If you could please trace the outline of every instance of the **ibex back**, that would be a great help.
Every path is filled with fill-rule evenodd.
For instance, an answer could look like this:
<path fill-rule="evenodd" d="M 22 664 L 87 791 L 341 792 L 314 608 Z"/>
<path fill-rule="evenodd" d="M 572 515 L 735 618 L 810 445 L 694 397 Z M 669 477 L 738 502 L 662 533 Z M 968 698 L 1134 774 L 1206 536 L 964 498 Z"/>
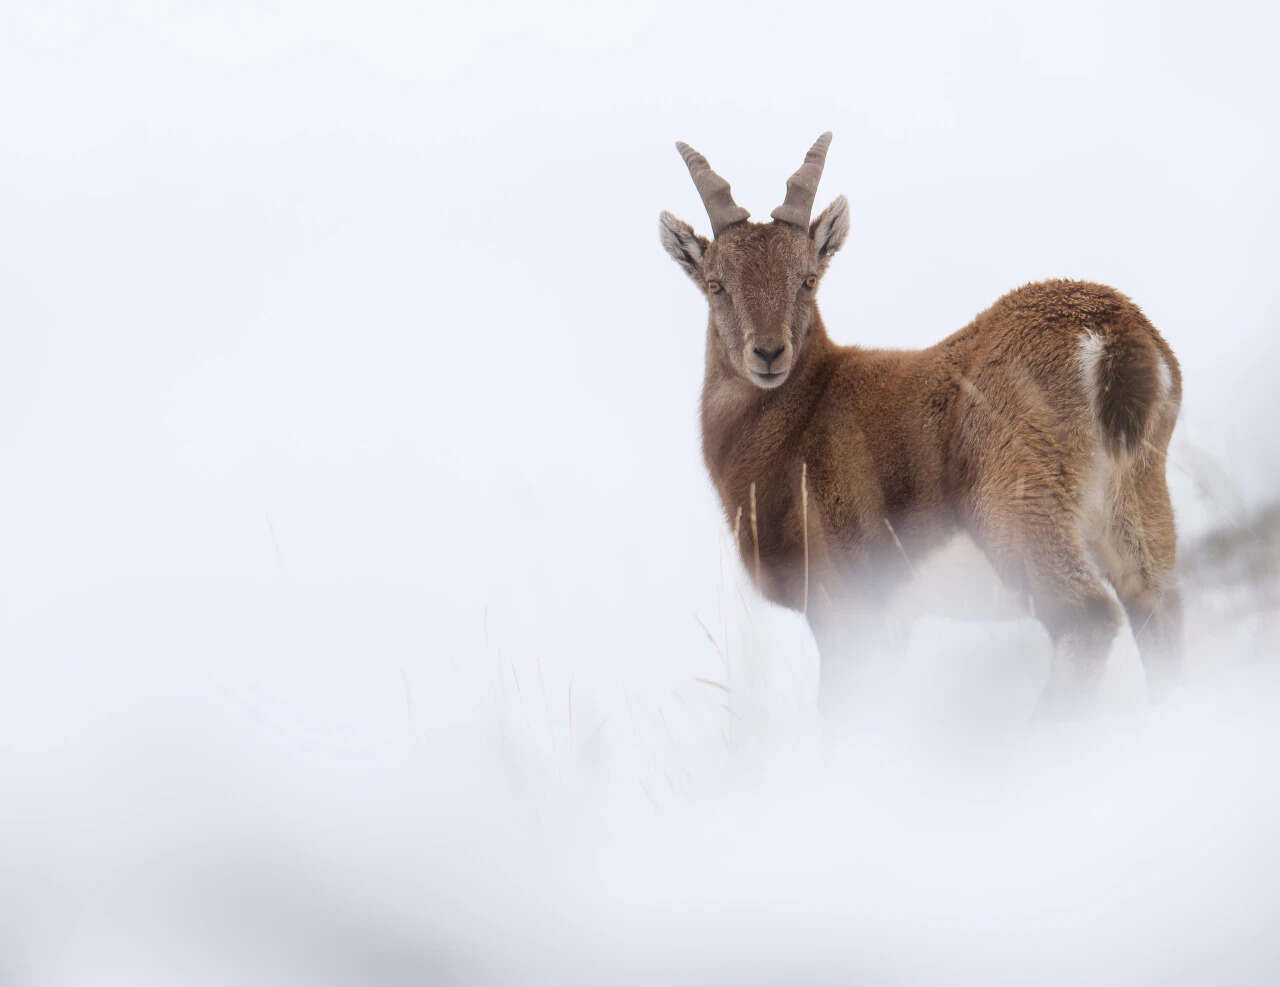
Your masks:
<path fill-rule="evenodd" d="M 700 153 L 678 144 L 710 216 L 712 240 L 666 211 L 659 222 L 663 245 L 708 299 L 709 311 L 702 406 L 703 452 L 744 560 L 767 598 L 805 613 L 822 654 L 823 699 L 831 698 L 855 615 L 879 608 L 919 559 L 957 530 L 967 531 L 1046 628 L 1056 647 L 1044 699 L 1048 706 L 1082 700 L 1093 690 L 1122 619 L 1116 599 L 1128 613 L 1152 688 L 1159 692 L 1171 682 L 1179 661 L 1182 610 L 1172 580 L 1176 532 L 1165 477 L 1165 456 L 1181 399 L 1180 371 L 1170 347 L 1132 301 L 1105 285 L 1062 280 L 1031 284 L 1007 294 L 960 331 L 921 351 L 875 350 L 833 344 L 815 305 L 818 285 L 849 231 L 849 205 L 842 195 L 810 223 L 812 206 L 831 136 L 816 141 L 768 224 L 753 223 Z"/>

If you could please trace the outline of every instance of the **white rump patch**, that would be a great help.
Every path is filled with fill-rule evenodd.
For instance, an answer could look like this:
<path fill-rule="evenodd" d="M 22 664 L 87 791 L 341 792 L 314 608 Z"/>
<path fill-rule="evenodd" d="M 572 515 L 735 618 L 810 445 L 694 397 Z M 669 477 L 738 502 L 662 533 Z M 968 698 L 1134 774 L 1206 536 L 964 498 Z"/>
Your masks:
<path fill-rule="evenodd" d="M 1104 337 L 1087 332 L 1080 340 L 1080 369 L 1082 386 L 1090 407 L 1097 414 L 1098 384 L 1098 364 L 1102 357 L 1105 345 Z"/>
<path fill-rule="evenodd" d="M 1172 373 L 1166 361 L 1162 355 L 1158 361 L 1158 373 L 1159 381 L 1163 395 L 1167 398 L 1171 397 L 1173 384 Z"/>

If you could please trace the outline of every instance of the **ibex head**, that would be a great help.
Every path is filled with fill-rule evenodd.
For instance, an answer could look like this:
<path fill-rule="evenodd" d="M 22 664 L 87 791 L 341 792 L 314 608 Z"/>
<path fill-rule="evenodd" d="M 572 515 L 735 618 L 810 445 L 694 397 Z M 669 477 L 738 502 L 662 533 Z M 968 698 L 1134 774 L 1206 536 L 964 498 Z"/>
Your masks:
<path fill-rule="evenodd" d="M 788 180 L 785 202 L 772 212 L 773 223 L 748 223 L 749 212 L 733 202 L 728 182 L 711 169 L 705 157 L 684 143 L 676 143 L 709 214 L 714 239 L 699 236 L 690 225 L 664 210 L 660 218 L 660 235 L 665 248 L 708 297 L 713 328 L 724 355 L 741 376 L 763 390 L 778 387 L 787 379 L 814 321 L 817 283 L 849 232 L 848 201 L 841 195 L 811 224 L 810 215 L 832 134 L 828 132 L 819 137 L 807 154 L 803 166 Z"/>

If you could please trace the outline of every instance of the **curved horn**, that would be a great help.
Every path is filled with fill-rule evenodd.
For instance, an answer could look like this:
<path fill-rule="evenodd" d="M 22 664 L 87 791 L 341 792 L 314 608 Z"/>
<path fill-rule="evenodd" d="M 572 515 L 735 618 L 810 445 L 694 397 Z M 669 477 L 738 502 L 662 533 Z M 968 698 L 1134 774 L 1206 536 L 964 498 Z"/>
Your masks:
<path fill-rule="evenodd" d="M 713 171 L 704 156 L 683 142 L 676 142 L 676 146 L 687 166 L 710 218 L 714 237 L 718 237 L 726 227 L 745 220 L 750 216 L 749 212 L 735 203 L 731 195 L 729 182 Z"/>
<path fill-rule="evenodd" d="M 807 153 L 803 165 L 788 179 L 786 196 L 783 204 L 771 212 L 773 219 L 806 229 L 809 223 L 815 196 L 833 134 L 828 130 L 818 138 Z"/>

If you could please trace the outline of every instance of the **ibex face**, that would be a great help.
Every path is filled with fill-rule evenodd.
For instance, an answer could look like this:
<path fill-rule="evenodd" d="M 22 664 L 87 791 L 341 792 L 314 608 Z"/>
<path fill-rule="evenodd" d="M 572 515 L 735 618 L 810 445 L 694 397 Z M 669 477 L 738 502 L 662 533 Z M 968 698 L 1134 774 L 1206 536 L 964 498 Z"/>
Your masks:
<path fill-rule="evenodd" d="M 842 195 L 810 226 L 809 216 L 831 134 L 824 134 L 814 145 L 800 170 L 788 181 L 787 201 L 773 212 L 774 223 L 750 224 L 747 211 L 734 204 L 726 181 L 709 169 L 706 159 L 686 145 L 678 144 L 711 217 L 714 240 L 698 236 L 690 225 L 666 211 L 660 215 L 660 233 L 665 248 L 708 297 L 712 327 L 724 358 L 737 374 L 759 388 L 772 390 L 785 382 L 801 351 L 816 314 L 814 300 L 819 280 L 849 231 L 848 202 Z"/>
<path fill-rule="evenodd" d="M 785 381 L 797 352 L 802 348 L 814 311 L 814 297 L 819 272 L 816 247 L 807 235 L 783 224 L 743 224 L 730 229 L 707 248 L 703 261 L 703 281 L 710 307 L 711 323 L 730 365 L 747 380 L 762 388 L 774 388 Z"/>

